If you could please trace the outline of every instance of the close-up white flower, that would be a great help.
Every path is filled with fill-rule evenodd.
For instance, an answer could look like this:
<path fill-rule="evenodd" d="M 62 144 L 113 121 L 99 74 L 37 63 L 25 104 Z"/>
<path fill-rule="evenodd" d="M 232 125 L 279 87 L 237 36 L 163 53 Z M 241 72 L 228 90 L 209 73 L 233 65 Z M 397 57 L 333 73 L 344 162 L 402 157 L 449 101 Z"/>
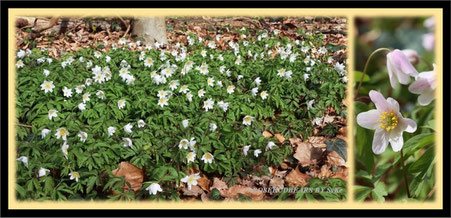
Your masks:
<path fill-rule="evenodd" d="M 116 129 L 115 127 L 111 126 L 109 126 L 107 130 L 108 131 L 108 135 L 111 136 L 115 133 Z"/>
<path fill-rule="evenodd" d="M 53 117 L 57 117 L 58 116 L 57 113 L 58 111 L 53 109 L 51 110 L 49 110 L 48 114 L 49 120 L 52 120 Z"/>
<path fill-rule="evenodd" d="M 82 96 L 83 103 L 87 103 L 85 102 L 90 101 L 90 93 L 84 93 Z"/>
<path fill-rule="evenodd" d="M 23 68 L 24 66 L 24 64 L 22 60 L 18 60 L 16 63 L 16 67 L 19 68 Z"/>
<path fill-rule="evenodd" d="M 243 118 L 243 124 L 246 125 L 251 125 L 251 123 L 254 119 L 254 117 L 247 115 Z"/>
<path fill-rule="evenodd" d="M 186 119 L 182 121 L 182 124 L 184 128 L 187 128 L 189 123 L 189 119 Z"/>
<path fill-rule="evenodd" d="M 63 89 L 63 93 L 64 97 L 71 97 L 72 95 L 72 90 L 68 88 L 65 86 Z"/>
<path fill-rule="evenodd" d="M 214 85 L 214 80 L 215 82 L 214 78 L 210 77 L 207 79 L 207 85 L 213 87 Z"/>
<path fill-rule="evenodd" d="M 230 85 L 228 86 L 227 87 L 227 93 L 230 94 L 234 93 L 235 86 L 234 85 Z"/>
<path fill-rule="evenodd" d="M 78 104 L 79 111 L 80 109 L 82 111 L 86 109 L 86 104 L 85 103 L 82 103 Z"/>
<path fill-rule="evenodd" d="M 128 133 L 132 133 L 132 129 L 133 125 L 132 125 L 129 123 L 127 124 L 123 127 L 125 132 Z"/>
<path fill-rule="evenodd" d="M 67 135 L 68 137 L 69 133 L 66 128 L 62 128 L 64 127 L 60 128 L 57 129 L 55 134 L 57 138 L 58 139 L 62 138 L 65 142 L 67 139 Z"/>
<path fill-rule="evenodd" d="M 272 150 L 272 149 L 275 145 L 275 143 L 271 141 L 269 142 L 268 143 L 266 149 L 267 150 Z"/>
<path fill-rule="evenodd" d="M 188 190 L 191 190 L 192 186 L 194 186 L 198 184 L 197 180 L 201 178 L 199 175 L 199 173 L 194 173 L 196 174 L 192 174 L 185 177 L 181 179 L 181 182 L 183 182 L 187 184 L 188 186 Z"/>
<path fill-rule="evenodd" d="M 53 88 L 55 88 L 55 84 L 54 86 L 53 81 L 44 81 L 41 85 L 41 90 L 44 90 L 45 93 L 49 92 L 53 92 Z"/>
<path fill-rule="evenodd" d="M 96 93 L 96 95 L 99 97 L 97 98 L 104 99 L 105 95 L 105 94 L 102 90 L 98 90 Z"/>
<path fill-rule="evenodd" d="M 187 163 L 194 162 L 196 155 L 196 153 L 194 152 L 189 152 L 186 157 L 187 159 Z"/>
<path fill-rule="evenodd" d="M 377 108 L 357 115 L 357 123 L 364 128 L 375 130 L 375 133 L 373 138 L 372 149 L 375 154 L 382 154 L 385 150 L 390 142 L 392 149 L 396 152 L 401 150 L 404 144 L 403 135 L 404 131 L 411 133 L 415 132 L 417 128 L 416 122 L 408 118 L 404 118 L 400 112 L 400 108 L 398 102 L 394 99 L 390 97 L 386 99 L 381 93 L 371 90 L 369 94 L 371 100 Z"/>
<path fill-rule="evenodd" d="M 77 183 L 80 177 L 80 174 L 77 172 L 73 172 L 69 173 L 70 176 L 70 180 L 75 180 Z"/>
<path fill-rule="evenodd" d="M 65 158 L 68 159 L 68 152 L 69 144 L 68 146 L 67 141 L 64 141 L 64 142 L 61 149 L 62 149 L 62 152 Z"/>
<path fill-rule="evenodd" d="M 419 104 L 423 106 L 429 105 L 434 99 L 435 98 L 436 80 L 436 66 L 434 63 L 433 67 L 435 68 L 431 71 L 428 71 L 420 73 L 416 78 L 416 81 L 411 84 L 408 88 L 410 92 L 415 94 L 419 94 L 418 101 Z"/>
<path fill-rule="evenodd" d="M 213 132 L 217 129 L 217 125 L 214 123 L 210 123 L 209 126 L 211 132 Z"/>
<path fill-rule="evenodd" d="M 222 108 L 224 112 L 226 112 L 230 104 L 230 103 L 222 101 L 219 101 L 217 104 L 219 108 L 220 106 L 221 110 Z"/>
<path fill-rule="evenodd" d="M 198 91 L 198 97 L 203 97 L 204 96 L 206 92 L 202 89 L 201 89 L 199 90 Z"/>
<path fill-rule="evenodd" d="M 146 125 L 144 121 L 144 120 L 140 119 L 141 120 L 138 120 L 137 124 L 138 122 L 138 127 L 141 128 L 145 126 Z"/>
<path fill-rule="evenodd" d="M 24 156 L 22 156 L 20 157 L 15 160 L 20 161 L 21 161 L 27 169 L 28 167 L 28 157 Z"/>
<path fill-rule="evenodd" d="M 119 99 L 117 104 L 119 109 L 123 109 L 125 107 L 126 101 L 123 99 L 120 100 Z"/>
<path fill-rule="evenodd" d="M 205 161 L 203 162 L 205 163 L 209 163 L 211 164 L 214 158 L 214 157 L 210 152 L 206 152 L 202 157 L 201 160 Z"/>
<path fill-rule="evenodd" d="M 150 57 L 149 57 L 145 59 L 144 64 L 146 67 L 151 67 L 152 66 L 154 62 L 152 58 Z"/>
<path fill-rule="evenodd" d="M 80 131 L 80 134 L 79 132 L 78 137 L 80 137 L 80 141 L 85 142 L 87 140 L 88 134 L 85 132 Z"/>
<path fill-rule="evenodd" d="M 193 152 L 194 150 L 194 145 L 197 143 L 194 137 L 191 137 L 189 143 L 190 148 Z"/>
<path fill-rule="evenodd" d="M 162 188 L 161 187 L 158 183 L 152 183 L 152 184 L 145 189 L 145 190 L 149 191 L 149 195 L 155 195 L 159 192 L 163 192 Z"/>
<path fill-rule="evenodd" d="M 404 84 L 404 85 L 409 83 L 411 79 L 411 76 L 415 78 L 418 74 L 417 70 L 414 68 L 408 59 L 403 52 L 397 49 L 396 49 L 391 52 L 387 54 L 387 68 L 389 76 L 391 86 L 395 89 L 398 87 L 398 83 Z"/>
<path fill-rule="evenodd" d="M 122 139 L 124 143 L 123 146 L 126 147 L 133 147 L 133 144 L 131 139 L 129 138 L 123 137 Z"/>
<path fill-rule="evenodd" d="M 43 129 L 41 132 L 41 138 L 44 138 L 47 134 L 51 132 L 49 129 Z"/>
<path fill-rule="evenodd" d="M 207 112 L 209 109 L 213 109 L 214 102 L 210 97 L 208 100 L 204 101 L 203 107 L 201 108 L 204 108 Z"/>
<path fill-rule="evenodd" d="M 260 94 L 261 97 L 264 101 L 268 96 L 268 95 L 266 91 L 262 91 Z"/>
<path fill-rule="evenodd" d="M 252 145 L 246 145 L 248 146 L 244 146 L 243 151 L 244 155 L 247 156 L 247 152 L 248 152 L 251 146 Z"/>
<path fill-rule="evenodd" d="M 260 156 L 259 155 L 262 151 L 260 149 L 256 149 L 255 151 L 254 149 L 254 156 L 256 157 Z"/>
<path fill-rule="evenodd" d="M 49 171 L 50 173 L 50 170 L 45 168 L 41 167 L 38 172 L 38 177 L 40 177 L 45 176 Z"/>
<path fill-rule="evenodd" d="M 164 107 L 164 106 L 168 105 L 168 101 L 166 97 L 160 97 L 159 101 L 158 99 L 158 104 L 160 107 Z"/>
<path fill-rule="evenodd" d="M 188 149 L 188 147 L 190 144 L 190 142 L 186 139 L 182 139 L 179 144 L 179 148 L 182 149 L 182 148 L 184 149 Z"/>
<path fill-rule="evenodd" d="M 49 76 L 50 72 L 49 70 L 44 69 L 43 73 L 46 77 Z"/>

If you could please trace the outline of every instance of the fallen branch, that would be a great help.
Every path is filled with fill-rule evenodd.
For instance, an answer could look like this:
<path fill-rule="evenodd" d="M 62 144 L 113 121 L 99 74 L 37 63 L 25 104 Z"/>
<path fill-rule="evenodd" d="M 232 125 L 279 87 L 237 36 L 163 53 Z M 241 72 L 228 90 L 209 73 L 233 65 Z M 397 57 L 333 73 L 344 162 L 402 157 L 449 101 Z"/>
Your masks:
<path fill-rule="evenodd" d="M 18 123 L 17 126 L 25 127 L 28 128 L 32 128 L 32 126 L 30 125 L 22 124 Z"/>

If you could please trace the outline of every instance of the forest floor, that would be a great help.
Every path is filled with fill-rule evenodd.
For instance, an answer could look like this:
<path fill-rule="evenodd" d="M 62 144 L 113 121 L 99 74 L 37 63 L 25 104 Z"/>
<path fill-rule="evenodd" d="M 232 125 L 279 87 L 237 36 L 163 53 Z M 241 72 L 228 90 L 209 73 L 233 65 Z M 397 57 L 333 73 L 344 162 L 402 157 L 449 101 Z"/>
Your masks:
<path fill-rule="evenodd" d="M 311 178 L 339 178 L 346 181 L 348 172 L 346 161 L 335 151 L 327 151 L 326 141 L 339 138 L 346 141 L 346 118 L 337 116 L 333 110 L 328 110 L 324 118 L 324 122 L 315 129 L 313 136 L 307 139 L 299 138 L 285 139 L 281 134 L 264 132 L 265 137 L 275 137 L 281 142 L 288 140 L 293 148 L 291 159 L 295 159 L 300 163 L 294 166 L 287 160 L 279 166 L 269 167 L 270 176 L 264 175 L 260 177 L 254 176 L 239 179 L 234 186 L 230 187 L 220 178 L 212 178 L 202 177 L 199 181 L 199 185 L 191 190 L 183 188 L 179 191 L 184 200 L 192 200 L 201 199 L 208 202 L 208 196 L 213 189 L 217 188 L 225 199 L 231 200 L 242 194 L 255 200 L 268 199 L 272 198 L 273 193 L 255 192 L 254 187 L 265 187 L 282 188 L 286 186 L 306 185 Z M 299 39 L 299 34 L 295 31 L 301 27 L 307 32 L 321 33 L 325 35 L 324 42 L 338 47 L 334 51 L 330 51 L 329 55 L 334 56 L 335 60 L 341 63 L 346 63 L 347 55 L 347 22 L 345 18 L 331 17 L 268 18 L 238 17 L 226 17 L 222 18 L 210 17 L 166 17 L 168 48 L 179 42 L 186 42 L 186 37 L 188 33 L 192 32 L 203 38 L 209 36 L 213 38 L 220 33 L 224 39 L 232 39 L 239 38 L 240 34 L 236 30 L 244 27 L 252 31 L 256 28 L 270 30 L 279 29 L 282 36 L 286 36 L 294 40 Z M 131 38 L 131 19 L 117 17 L 115 18 L 73 18 L 58 19 L 53 27 L 35 34 L 32 30 L 46 27 L 52 20 L 48 18 L 39 18 L 36 22 L 35 18 L 23 18 L 16 22 L 16 49 L 47 48 L 51 56 L 58 59 L 64 54 L 72 52 L 88 47 L 101 48 L 99 45 L 116 43 L 123 37 Z M 338 130 L 334 136 L 325 136 L 320 134 L 327 123 L 337 126 Z M 223 49 L 228 45 L 224 44 L 217 49 Z M 348 105 L 344 100 L 345 107 Z"/>

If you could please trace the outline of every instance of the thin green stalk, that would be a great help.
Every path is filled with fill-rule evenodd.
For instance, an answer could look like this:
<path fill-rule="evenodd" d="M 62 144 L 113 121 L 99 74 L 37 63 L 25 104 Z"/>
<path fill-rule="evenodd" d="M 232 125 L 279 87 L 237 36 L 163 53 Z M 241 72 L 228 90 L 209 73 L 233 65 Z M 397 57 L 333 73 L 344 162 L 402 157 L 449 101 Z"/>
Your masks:
<path fill-rule="evenodd" d="M 401 164 L 403 171 L 404 175 L 404 179 L 406 187 L 407 194 L 408 198 L 411 198 L 410 190 L 409 189 L 409 185 L 407 177 L 407 171 L 404 164 L 404 160 L 402 148 L 400 152 L 401 158 Z"/>
<path fill-rule="evenodd" d="M 362 73 L 362 76 L 360 80 L 359 85 L 357 89 L 356 95 L 356 99 L 359 95 L 360 89 L 362 85 L 364 77 L 366 74 L 367 68 L 370 61 L 374 55 L 380 51 L 386 51 L 391 52 L 391 50 L 387 48 L 380 48 L 376 50 L 371 53 L 365 64 L 364 69 Z"/>

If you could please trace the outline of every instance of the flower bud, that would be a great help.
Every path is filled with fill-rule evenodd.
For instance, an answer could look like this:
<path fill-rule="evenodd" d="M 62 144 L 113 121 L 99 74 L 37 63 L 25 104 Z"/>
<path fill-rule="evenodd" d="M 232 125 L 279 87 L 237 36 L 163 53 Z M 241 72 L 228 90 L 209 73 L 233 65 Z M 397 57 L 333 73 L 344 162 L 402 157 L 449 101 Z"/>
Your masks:
<path fill-rule="evenodd" d="M 404 49 L 406 50 L 402 50 L 402 51 L 412 65 L 415 66 L 419 63 L 420 59 L 419 55 L 418 54 L 415 50 L 409 49 Z"/>

